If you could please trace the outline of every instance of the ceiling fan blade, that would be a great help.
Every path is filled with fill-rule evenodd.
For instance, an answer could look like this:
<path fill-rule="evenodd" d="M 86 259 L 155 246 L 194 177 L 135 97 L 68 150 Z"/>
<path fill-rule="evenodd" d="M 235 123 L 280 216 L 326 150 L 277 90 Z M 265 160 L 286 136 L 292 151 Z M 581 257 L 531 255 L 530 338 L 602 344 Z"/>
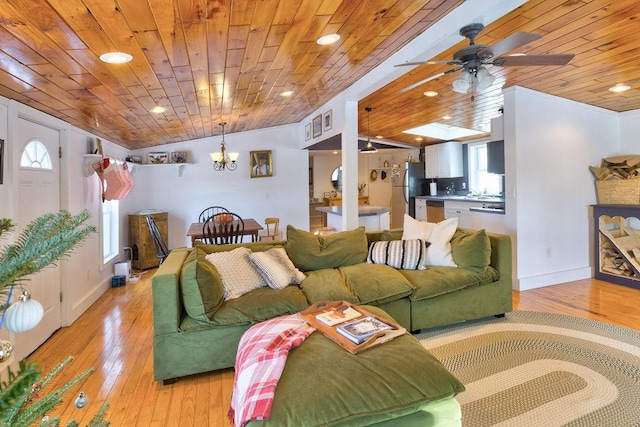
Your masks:
<path fill-rule="evenodd" d="M 394 67 L 407 66 L 419 65 L 428 64 L 448 64 L 453 61 L 449 60 L 428 60 L 430 61 L 425 61 L 407 62 L 399 64 L 394 65 Z"/>
<path fill-rule="evenodd" d="M 519 47 L 534 41 L 542 37 L 542 35 L 525 32 L 516 32 L 492 45 L 480 50 L 477 55 L 481 58 L 484 56 L 489 55 L 492 57 L 498 57 Z"/>
<path fill-rule="evenodd" d="M 400 93 L 404 93 L 409 91 L 425 83 L 443 76 L 447 73 L 446 72 L 442 72 L 435 75 L 417 82 L 400 90 Z"/>
<path fill-rule="evenodd" d="M 404 93 L 409 91 L 419 86 L 432 80 L 436 79 L 445 75 L 448 75 L 457 71 L 461 70 L 464 66 L 460 66 L 460 67 L 452 69 L 450 69 L 432 76 L 428 78 L 422 80 L 400 90 L 400 93 Z"/>
<path fill-rule="evenodd" d="M 574 54 L 550 54 L 548 55 L 535 55 L 513 56 L 508 56 L 499 58 L 492 62 L 492 65 L 501 66 L 534 66 L 557 65 L 566 65 L 574 56 Z"/>

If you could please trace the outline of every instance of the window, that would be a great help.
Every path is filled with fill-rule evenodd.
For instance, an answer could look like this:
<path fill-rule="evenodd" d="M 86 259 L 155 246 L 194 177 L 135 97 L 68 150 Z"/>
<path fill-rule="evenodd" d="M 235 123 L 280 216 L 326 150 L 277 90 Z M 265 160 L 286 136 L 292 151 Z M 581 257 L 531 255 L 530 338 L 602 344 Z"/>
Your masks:
<path fill-rule="evenodd" d="M 103 263 L 105 264 L 116 257 L 119 252 L 119 202 L 116 200 L 102 202 L 102 232 L 103 254 Z"/>
<path fill-rule="evenodd" d="M 468 143 L 468 150 L 469 184 L 469 190 L 477 193 L 488 194 L 502 194 L 502 175 L 492 174 L 487 172 L 487 142 L 481 143 Z"/>
<path fill-rule="evenodd" d="M 21 167 L 26 168 L 52 170 L 52 162 L 47 148 L 39 140 L 31 140 L 26 146 L 22 154 L 20 164 Z"/>

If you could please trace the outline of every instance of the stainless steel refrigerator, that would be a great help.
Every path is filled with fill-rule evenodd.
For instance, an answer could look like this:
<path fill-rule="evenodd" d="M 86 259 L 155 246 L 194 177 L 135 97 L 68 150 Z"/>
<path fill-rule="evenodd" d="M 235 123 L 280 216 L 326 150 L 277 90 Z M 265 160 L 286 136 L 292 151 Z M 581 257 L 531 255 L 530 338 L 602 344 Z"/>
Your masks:
<path fill-rule="evenodd" d="M 404 218 L 404 214 L 406 213 L 415 218 L 415 197 L 427 194 L 425 175 L 425 166 L 424 162 L 405 162 L 403 170 L 402 179 L 396 179 L 392 184 L 391 209 L 391 228 L 399 228 L 403 226 Z"/>

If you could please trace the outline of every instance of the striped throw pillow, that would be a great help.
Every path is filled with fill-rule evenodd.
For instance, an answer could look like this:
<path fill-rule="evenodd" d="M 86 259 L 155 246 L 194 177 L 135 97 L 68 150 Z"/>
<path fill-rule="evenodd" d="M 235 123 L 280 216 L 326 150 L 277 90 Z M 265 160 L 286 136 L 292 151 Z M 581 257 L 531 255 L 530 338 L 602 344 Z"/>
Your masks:
<path fill-rule="evenodd" d="M 429 243 L 421 239 L 415 239 L 413 240 L 405 240 L 377 241 L 372 243 L 369 249 L 367 260 L 368 263 L 383 264 L 399 269 L 414 270 L 422 270 L 426 269 L 426 254 Z"/>

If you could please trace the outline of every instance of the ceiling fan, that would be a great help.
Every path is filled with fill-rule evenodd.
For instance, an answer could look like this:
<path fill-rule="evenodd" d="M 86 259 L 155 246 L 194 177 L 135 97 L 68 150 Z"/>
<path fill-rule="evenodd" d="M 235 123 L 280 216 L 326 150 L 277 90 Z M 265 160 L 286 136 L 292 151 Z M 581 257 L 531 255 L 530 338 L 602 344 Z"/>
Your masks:
<path fill-rule="evenodd" d="M 461 28 L 459 34 L 469 39 L 470 44 L 454 53 L 452 60 L 435 60 L 403 63 L 395 66 L 408 66 L 426 64 L 447 64 L 455 67 L 420 81 L 402 89 L 401 92 L 407 92 L 427 82 L 458 71 L 463 70 L 460 78 L 454 81 L 454 91 L 465 94 L 469 89 L 473 92 L 485 89 L 491 85 L 495 79 L 484 66 L 488 65 L 499 66 L 528 66 L 565 65 L 573 58 L 573 54 L 522 55 L 514 56 L 501 56 L 519 47 L 539 39 L 542 35 L 524 32 L 517 32 L 503 39 L 491 46 L 487 45 L 475 44 L 475 37 L 484 30 L 484 25 L 480 23 L 472 23 Z"/>

